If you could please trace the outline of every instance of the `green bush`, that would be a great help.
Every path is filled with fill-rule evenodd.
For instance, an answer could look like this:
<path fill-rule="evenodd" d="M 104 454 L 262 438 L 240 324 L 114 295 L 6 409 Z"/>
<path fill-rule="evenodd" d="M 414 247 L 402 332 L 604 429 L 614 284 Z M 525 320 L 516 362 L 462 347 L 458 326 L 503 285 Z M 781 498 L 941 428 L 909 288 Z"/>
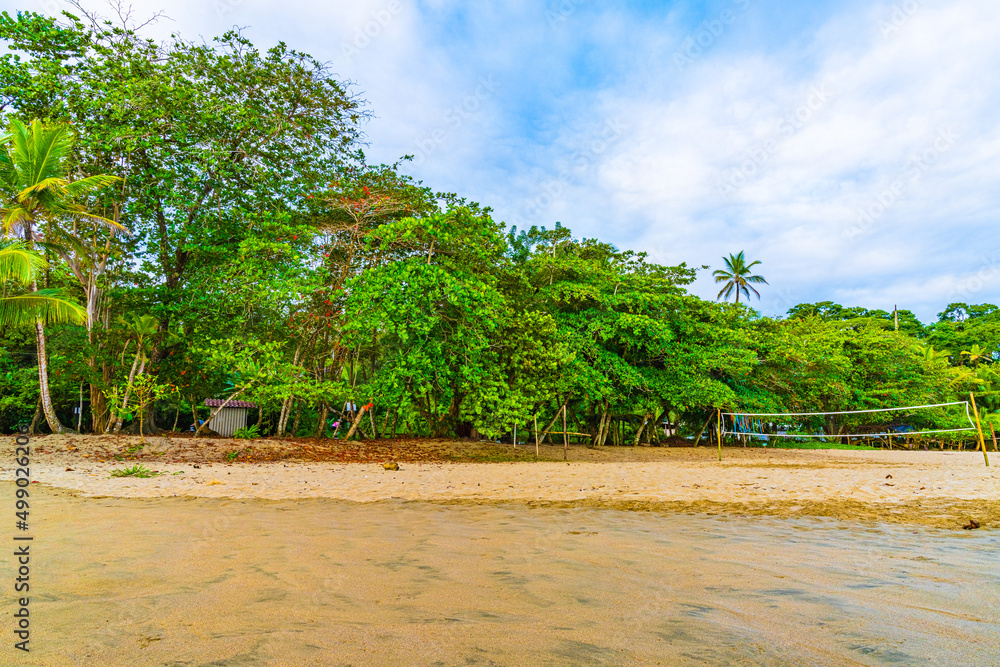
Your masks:
<path fill-rule="evenodd" d="M 253 439 L 261 437 L 257 424 L 249 427 L 244 427 L 236 430 L 232 436 L 236 439 Z"/>

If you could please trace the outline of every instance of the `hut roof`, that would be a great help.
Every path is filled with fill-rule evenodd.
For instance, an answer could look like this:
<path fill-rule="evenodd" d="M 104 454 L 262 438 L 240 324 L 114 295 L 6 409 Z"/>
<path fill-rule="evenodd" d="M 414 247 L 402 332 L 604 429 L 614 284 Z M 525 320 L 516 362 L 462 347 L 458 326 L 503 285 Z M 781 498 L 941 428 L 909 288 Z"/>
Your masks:
<path fill-rule="evenodd" d="M 237 400 L 232 400 L 225 406 L 228 408 L 257 408 L 258 406 L 253 402 Z M 209 407 L 220 407 L 225 403 L 225 399 L 220 399 L 208 398 L 210 399 L 205 399 L 204 404 Z"/>

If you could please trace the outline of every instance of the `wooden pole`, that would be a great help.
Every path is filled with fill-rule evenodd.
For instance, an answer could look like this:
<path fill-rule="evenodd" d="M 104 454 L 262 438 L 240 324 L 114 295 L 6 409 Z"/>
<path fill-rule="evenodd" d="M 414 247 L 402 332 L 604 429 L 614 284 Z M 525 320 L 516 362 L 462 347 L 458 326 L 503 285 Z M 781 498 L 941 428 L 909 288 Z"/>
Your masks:
<path fill-rule="evenodd" d="M 536 460 L 539 454 L 539 435 L 537 427 L 537 414 L 535 414 L 534 419 L 534 429 L 536 444 Z"/>
<path fill-rule="evenodd" d="M 513 448 L 516 449 L 517 441 L 517 424 L 515 423 L 514 427 Z"/>
<path fill-rule="evenodd" d="M 994 451 L 996 452 L 998 451 L 997 444 L 997 440 L 994 428 L 991 422 L 989 425 L 990 427 L 992 439 L 994 447 Z"/>
<path fill-rule="evenodd" d="M 722 457 L 722 430 L 721 413 L 721 409 L 717 409 L 717 424 L 718 446 L 718 452 L 719 460 L 721 463 Z"/>
<path fill-rule="evenodd" d="M 563 426 L 564 446 L 564 460 L 568 460 L 568 435 L 566 432 L 566 425 L 567 419 L 566 415 L 567 407 L 564 403 L 563 410 L 562 422 Z M 985 453 L 985 447 L 984 450 Z"/>
<path fill-rule="evenodd" d="M 989 461 L 986 448 L 978 411 L 975 401 L 973 393 L 970 391 L 970 397 L 973 410 L 976 419 L 979 441 L 984 457 L 986 466 L 989 467 Z"/>

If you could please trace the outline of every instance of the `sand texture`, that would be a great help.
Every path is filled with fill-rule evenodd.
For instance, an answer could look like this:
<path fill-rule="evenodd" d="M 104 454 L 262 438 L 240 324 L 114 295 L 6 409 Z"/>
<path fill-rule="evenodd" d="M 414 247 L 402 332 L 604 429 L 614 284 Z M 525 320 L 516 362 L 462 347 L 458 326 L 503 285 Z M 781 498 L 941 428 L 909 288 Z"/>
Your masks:
<path fill-rule="evenodd" d="M 319 457 L 314 446 L 281 447 L 280 443 L 253 445 L 262 461 L 227 460 L 225 455 L 246 446 L 247 442 L 154 438 L 139 453 L 134 452 L 137 439 L 49 436 L 32 439 L 32 480 L 91 496 L 134 497 L 180 496 L 271 499 L 326 498 L 359 502 L 406 500 L 475 504 L 514 503 L 532 506 L 607 507 L 621 509 L 791 516 L 805 515 L 918 524 L 955 529 L 974 518 L 985 528 L 1000 526 L 1000 455 L 994 455 L 994 466 L 986 468 L 981 452 L 725 449 L 721 464 L 714 449 L 573 447 L 569 463 L 555 460 L 494 463 L 441 462 L 440 451 L 462 449 L 463 443 L 431 443 L 427 462 L 416 461 L 413 447 L 398 447 L 405 456 L 394 457 L 392 442 L 359 447 L 378 454 L 377 459 L 401 461 L 399 471 L 386 471 L 378 461 L 363 463 L 340 462 L 334 449 Z M 111 478 L 110 472 L 138 463 L 164 474 L 151 478 Z M 13 480 L 11 459 L 0 468 L 0 479 Z M 547 447 L 541 458 L 562 457 L 562 448 Z"/>

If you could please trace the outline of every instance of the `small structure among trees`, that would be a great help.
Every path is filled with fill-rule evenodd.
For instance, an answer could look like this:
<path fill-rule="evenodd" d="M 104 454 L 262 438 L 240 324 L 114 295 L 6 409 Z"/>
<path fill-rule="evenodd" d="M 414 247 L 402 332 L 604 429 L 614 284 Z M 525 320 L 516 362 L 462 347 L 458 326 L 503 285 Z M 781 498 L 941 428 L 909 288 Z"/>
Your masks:
<path fill-rule="evenodd" d="M 247 426 L 247 409 L 259 407 L 254 403 L 248 401 L 232 400 L 227 403 L 224 399 L 211 399 L 205 399 L 204 404 L 213 409 L 209 428 L 224 437 L 232 437 L 237 430 Z"/>

